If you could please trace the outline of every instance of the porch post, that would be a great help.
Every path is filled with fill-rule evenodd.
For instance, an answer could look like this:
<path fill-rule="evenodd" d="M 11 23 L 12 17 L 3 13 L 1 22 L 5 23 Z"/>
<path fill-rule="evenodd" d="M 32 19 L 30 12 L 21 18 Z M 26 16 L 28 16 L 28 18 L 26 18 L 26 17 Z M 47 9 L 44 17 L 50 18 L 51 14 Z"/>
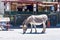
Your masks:
<path fill-rule="evenodd" d="M 0 14 L 3 15 L 4 13 L 4 2 L 1 1 L 3 0 L 0 0 Z"/>
<path fill-rule="evenodd" d="M 11 3 L 7 2 L 5 8 L 6 8 L 5 11 L 10 11 L 10 4 Z"/>
<path fill-rule="evenodd" d="M 35 15 L 37 10 L 37 8 L 36 10 L 37 6 L 36 4 L 33 4 L 33 11 Z"/>

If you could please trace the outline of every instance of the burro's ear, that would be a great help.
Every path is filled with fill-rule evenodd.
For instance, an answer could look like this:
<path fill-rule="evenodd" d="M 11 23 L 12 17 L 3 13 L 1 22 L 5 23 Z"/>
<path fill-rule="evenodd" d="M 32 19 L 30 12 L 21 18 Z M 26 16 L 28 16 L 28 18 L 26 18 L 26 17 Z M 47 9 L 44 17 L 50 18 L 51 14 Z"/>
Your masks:
<path fill-rule="evenodd" d="M 25 24 L 24 27 L 27 27 Z"/>

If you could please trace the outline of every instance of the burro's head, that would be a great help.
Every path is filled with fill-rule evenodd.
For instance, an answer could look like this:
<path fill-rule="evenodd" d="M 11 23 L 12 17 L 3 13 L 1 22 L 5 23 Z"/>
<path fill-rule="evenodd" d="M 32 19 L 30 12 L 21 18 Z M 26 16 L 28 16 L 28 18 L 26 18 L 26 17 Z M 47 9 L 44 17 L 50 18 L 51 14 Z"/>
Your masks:
<path fill-rule="evenodd" d="M 27 28 L 26 24 L 25 26 L 24 24 L 22 27 L 23 30 L 23 34 L 26 32 Z"/>

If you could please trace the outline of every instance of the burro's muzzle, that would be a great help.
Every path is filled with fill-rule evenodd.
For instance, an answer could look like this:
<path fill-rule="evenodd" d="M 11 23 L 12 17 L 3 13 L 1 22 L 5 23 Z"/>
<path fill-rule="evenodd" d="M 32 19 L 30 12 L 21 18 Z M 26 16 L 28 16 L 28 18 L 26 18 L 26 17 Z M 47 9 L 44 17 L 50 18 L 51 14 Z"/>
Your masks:
<path fill-rule="evenodd" d="M 26 25 L 23 25 L 22 30 L 23 28 L 23 34 L 26 33 L 27 27 Z"/>

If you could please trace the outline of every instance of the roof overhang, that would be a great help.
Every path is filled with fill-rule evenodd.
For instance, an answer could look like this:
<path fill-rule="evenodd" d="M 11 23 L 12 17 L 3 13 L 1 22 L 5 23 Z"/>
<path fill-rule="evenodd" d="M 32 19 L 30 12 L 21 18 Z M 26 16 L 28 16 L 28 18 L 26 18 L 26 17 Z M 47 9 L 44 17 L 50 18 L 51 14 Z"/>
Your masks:
<path fill-rule="evenodd" d="M 58 2 L 42 2 L 44 3 L 48 3 L 51 4 L 49 3 L 54 4 L 58 4 Z"/>
<path fill-rule="evenodd" d="M 5 0 L 1 2 L 11 2 L 22 3 L 43 3 L 41 1 L 31 0 L 15 0 L 17 1 L 11 0 Z"/>
<path fill-rule="evenodd" d="M 48 5 L 38 4 L 40 6 L 44 6 L 42 7 L 48 6 L 46 7 L 52 6 L 54 5 Z"/>

